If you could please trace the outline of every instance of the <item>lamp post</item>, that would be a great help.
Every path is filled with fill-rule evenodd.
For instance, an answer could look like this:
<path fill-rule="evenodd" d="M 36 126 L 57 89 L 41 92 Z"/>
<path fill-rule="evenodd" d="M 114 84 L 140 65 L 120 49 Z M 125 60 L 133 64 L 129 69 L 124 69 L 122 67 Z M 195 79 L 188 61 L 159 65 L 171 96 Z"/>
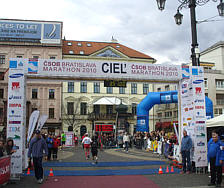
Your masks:
<path fill-rule="evenodd" d="M 177 25 L 181 25 L 182 23 L 183 16 L 180 12 L 180 11 L 183 7 L 186 8 L 190 8 L 191 25 L 192 41 L 191 55 L 192 63 L 193 66 L 200 66 L 199 57 L 199 52 L 197 40 L 197 30 L 196 25 L 197 21 L 196 20 L 196 16 L 195 9 L 197 5 L 201 6 L 205 4 L 211 0 L 177 0 L 181 3 L 177 9 L 177 12 L 174 17 Z M 224 16 L 224 5 L 223 0 L 220 0 L 220 4 L 217 7 L 219 14 L 219 16 Z M 165 7 L 165 4 L 166 0 L 155 0 L 157 1 L 158 9 L 162 11 Z M 216 2 L 219 0 L 213 0 L 212 1 Z"/>

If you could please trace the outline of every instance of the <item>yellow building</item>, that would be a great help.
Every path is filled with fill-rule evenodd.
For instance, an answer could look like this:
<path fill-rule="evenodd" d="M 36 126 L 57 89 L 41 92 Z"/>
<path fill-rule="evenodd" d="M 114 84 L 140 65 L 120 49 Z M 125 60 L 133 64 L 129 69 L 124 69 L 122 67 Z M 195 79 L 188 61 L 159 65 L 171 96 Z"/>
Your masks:
<path fill-rule="evenodd" d="M 62 126 L 64 131 L 74 131 L 74 133 L 80 136 L 87 132 L 91 135 L 95 132 L 113 133 L 115 130 L 127 130 L 131 134 L 133 134 L 136 123 L 136 109 L 137 105 L 146 95 L 149 91 L 153 91 L 153 85 L 149 83 L 132 80 L 126 82 L 126 87 L 104 87 L 104 80 L 70 80 L 63 82 L 62 91 L 62 104 L 61 108 L 62 114 Z M 62 53 L 63 59 L 88 60 L 92 60 L 103 61 L 107 60 L 119 62 L 122 61 L 128 62 L 151 63 L 155 63 L 156 59 L 118 43 L 117 41 L 107 42 L 77 41 L 63 40 Z M 121 103 L 127 106 L 127 113 L 119 114 L 124 117 L 119 119 L 116 109 Z M 150 121 L 154 120 L 153 116 L 150 116 Z M 152 121 L 150 125 L 155 124 Z M 150 114 L 154 113 L 151 110 Z"/>

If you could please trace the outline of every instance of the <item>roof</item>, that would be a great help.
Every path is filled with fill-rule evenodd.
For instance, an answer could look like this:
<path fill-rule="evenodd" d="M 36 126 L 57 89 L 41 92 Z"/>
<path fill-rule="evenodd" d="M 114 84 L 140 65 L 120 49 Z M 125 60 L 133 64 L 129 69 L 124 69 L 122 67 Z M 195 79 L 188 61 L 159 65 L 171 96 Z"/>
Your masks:
<path fill-rule="evenodd" d="M 208 48 L 202 51 L 201 54 L 214 49 L 220 46 L 224 45 L 224 41 L 220 41 L 214 44 Z"/>
<path fill-rule="evenodd" d="M 85 52 L 83 53 L 85 54 L 81 54 L 83 56 L 88 56 L 93 54 L 108 47 L 110 47 L 131 58 L 151 59 L 154 60 L 152 57 L 140 52 L 123 45 L 117 42 L 102 42 L 84 41 L 79 41 L 67 40 L 63 40 L 62 50 L 62 54 L 65 55 L 80 55 L 80 52 L 81 51 Z M 73 51 L 73 54 L 69 53 L 69 51 Z M 67 44 L 70 43 L 70 45 Z"/>

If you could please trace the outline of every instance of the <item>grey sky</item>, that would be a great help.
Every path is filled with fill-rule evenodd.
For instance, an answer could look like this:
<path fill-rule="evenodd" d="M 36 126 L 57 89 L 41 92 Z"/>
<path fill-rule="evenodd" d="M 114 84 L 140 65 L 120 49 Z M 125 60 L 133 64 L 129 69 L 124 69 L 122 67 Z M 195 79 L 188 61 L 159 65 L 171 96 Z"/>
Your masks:
<path fill-rule="evenodd" d="M 55 21 L 63 21 L 63 36 L 71 40 L 79 40 L 102 41 L 109 42 L 112 36 L 122 44 L 147 54 L 157 59 L 159 63 L 178 63 L 189 62 L 191 43 L 191 34 L 189 9 L 182 9 L 181 13 L 184 15 L 183 25 L 179 26 L 175 24 L 173 16 L 176 14 L 176 10 L 179 4 L 178 0 L 167 0 L 165 10 L 162 12 L 158 10 L 156 0 L 94 0 L 45 0 L 33 1 L 23 0 L 17 1 L 10 0 L 1 2 L 1 18 L 14 19 L 42 20 Z M 217 42 L 223 40 L 224 36 L 223 27 L 224 29 L 224 21 L 218 21 L 216 22 L 209 22 L 198 24 L 198 40 L 200 52 Z M 203 20 L 218 15 L 217 7 L 218 3 L 211 1 L 202 7 L 198 6 L 196 12 L 197 16 L 197 20 Z M 221 19 L 219 16 L 213 19 Z"/>

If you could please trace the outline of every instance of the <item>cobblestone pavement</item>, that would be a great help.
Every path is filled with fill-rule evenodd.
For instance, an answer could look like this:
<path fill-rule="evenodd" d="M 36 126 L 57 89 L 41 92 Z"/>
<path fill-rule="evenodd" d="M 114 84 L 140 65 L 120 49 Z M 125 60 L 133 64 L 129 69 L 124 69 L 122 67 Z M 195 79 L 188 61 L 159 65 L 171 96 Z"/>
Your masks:
<path fill-rule="evenodd" d="M 136 178 L 136 181 L 141 180 L 138 183 L 140 188 L 145 186 L 151 183 L 155 184 L 150 187 L 171 188 L 187 188 L 191 187 L 198 188 L 206 188 L 209 180 L 208 174 L 191 174 L 187 175 L 173 174 L 155 174 L 151 175 L 139 175 L 144 178 L 143 180 L 138 176 L 123 176 L 123 178 L 129 179 Z M 140 150 L 133 148 L 127 153 L 121 149 L 108 149 L 98 152 L 99 162 L 116 162 L 153 161 L 163 161 L 166 163 L 161 167 L 164 169 L 169 166 L 171 162 L 163 157 L 151 152 Z M 65 184 L 70 182 L 74 188 L 76 184 L 84 188 L 91 187 L 93 186 L 85 184 L 85 176 L 80 177 L 76 176 L 70 177 L 72 179 L 65 180 L 66 177 L 61 177 L 57 176 L 51 177 L 45 177 L 45 181 L 43 185 L 37 184 L 33 176 L 23 176 L 20 181 L 18 181 L 15 183 L 10 183 L 4 187 L 9 188 L 15 188 L 19 187 L 26 188 L 37 188 L 47 186 L 49 188 L 52 186 L 51 185 L 55 188 L 63 181 Z M 91 160 L 86 161 L 83 149 L 81 147 L 77 148 L 65 148 L 58 153 L 58 162 L 91 162 Z M 147 165 L 143 166 L 139 166 L 117 167 L 57 167 L 52 167 L 53 171 L 62 170 L 87 170 L 110 169 L 114 170 L 119 169 L 146 169 L 155 168 L 159 169 L 160 166 L 156 165 Z M 99 184 L 97 188 L 104 187 L 103 180 L 106 180 L 106 176 L 97 177 L 95 176 L 98 184 Z M 109 183 L 110 177 L 118 180 L 116 187 L 121 187 L 125 186 L 124 182 L 121 183 L 118 176 L 109 176 L 107 180 Z M 45 167 L 45 170 L 49 170 L 51 167 Z M 86 175 L 86 180 L 89 179 Z M 112 181 L 111 186 L 113 183 L 117 183 Z M 99 178 L 103 178 L 100 181 Z M 102 186 L 100 183 L 102 180 Z M 79 182 L 82 180 L 84 182 Z M 56 182 L 58 184 L 53 184 Z"/>

